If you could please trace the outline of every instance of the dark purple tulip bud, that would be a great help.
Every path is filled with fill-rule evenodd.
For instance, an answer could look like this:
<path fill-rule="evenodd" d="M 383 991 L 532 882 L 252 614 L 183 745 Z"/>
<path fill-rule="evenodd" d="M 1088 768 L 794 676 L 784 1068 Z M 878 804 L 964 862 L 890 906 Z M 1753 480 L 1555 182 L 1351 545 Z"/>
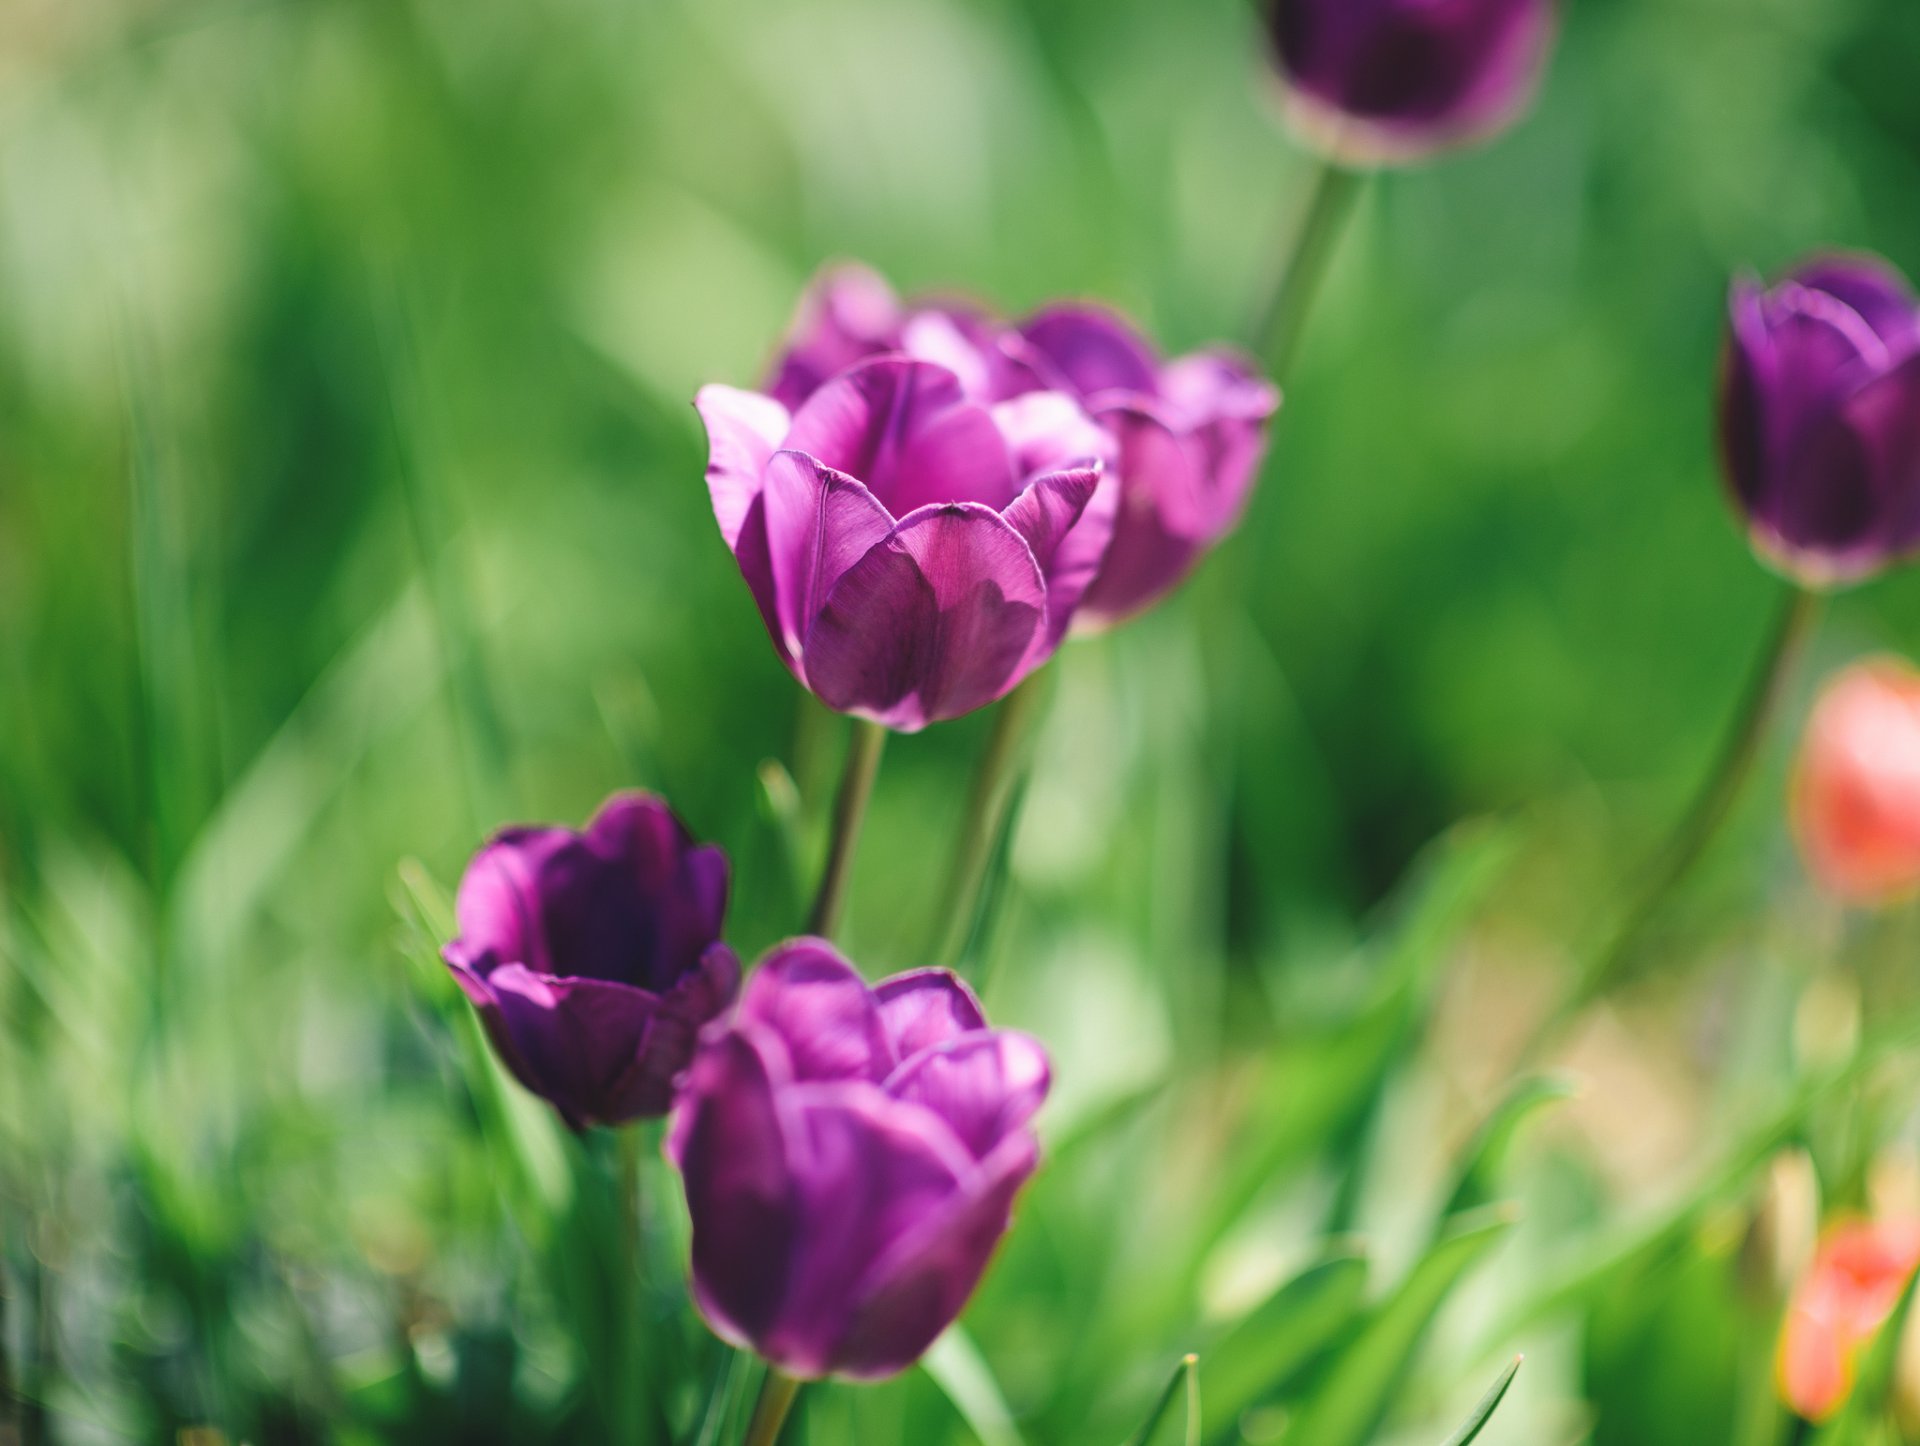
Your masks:
<path fill-rule="evenodd" d="M 1725 470 L 1736 502 L 1746 515 L 1755 547 L 1782 571 L 1806 584 L 1821 585 L 1859 579 L 1920 548 L 1920 308 L 1901 275 L 1875 257 L 1829 257 L 1813 261 L 1770 290 L 1744 279 L 1733 287 L 1720 408 L 1720 433 Z"/>
<path fill-rule="evenodd" d="M 1024 354 L 1039 376 L 1076 396 L 1115 439 L 1121 499 L 1110 549 L 1080 608 L 1081 622 L 1099 626 L 1134 615 L 1157 601 L 1186 577 L 1199 558 L 1233 528 L 1245 506 L 1264 454 L 1268 421 L 1279 405 L 1279 392 L 1247 364 L 1225 352 L 1194 353 L 1163 365 L 1143 340 L 1118 318 L 1089 307 L 1063 307 L 1041 312 L 1020 328 Z"/>
<path fill-rule="evenodd" d="M 1549 49 L 1554 21 L 1551 0 L 1270 0 L 1268 32 L 1289 88 L 1289 111 L 1299 130 L 1319 149 L 1342 163 L 1375 165 L 1405 162 L 1494 135 L 1515 120 L 1530 100 Z"/>
<path fill-rule="evenodd" d="M 1109 441 L 1070 397 L 1024 396 L 995 406 L 969 397 L 953 369 L 889 352 L 855 365 L 816 389 L 792 412 L 772 397 L 722 386 L 704 387 L 695 400 L 711 442 L 707 476 L 715 513 L 781 657 L 799 680 L 831 707 L 907 732 L 972 711 L 1003 696 L 1056 651 L 1108 546 L 1118 492 L 1101 472 Z"/>
<path fill-rule="evenodd" d="M 682 1173 L 692 1223 L 693 1297 L 715 1331 L 795 1377 L 879 1378 L 908 1367 L 959 1314 L 1008 1226 L 1013 1198 L 1037 1165 L 1038 1145 L 1029 1123 L 1049 1088 L 1049 1066 L 1040 1044 L 1021 1033 L 989 1029 L 973 994 L 949 971 L 928 969 L 895 976 L 872 988 L 825 941 L 801 938 L 779 947 L 755 970 L 731 1024 L 708 1031 L 675 1112 L 667 1149 Z"/>
<path fill-rule="evenodd" d="M 559 827 L 513 827 L 499 832 L 470 863 L 457 895 L 458 935 L 443 950 L 448 966 L 479 1012 L 504 1063 L 527 1088 L 549 1100 L 573 1129 L 666 1114 L 678 1079 L 692 1059 L 700 1028 L 732 1002 L 741 972 L 734 952 L 719 941 L 728 891 L 728 862 L 718 847 L 698 846 L 665 803 L 651 794 L 627 793 L 609 799 L 583 833 Z"/>

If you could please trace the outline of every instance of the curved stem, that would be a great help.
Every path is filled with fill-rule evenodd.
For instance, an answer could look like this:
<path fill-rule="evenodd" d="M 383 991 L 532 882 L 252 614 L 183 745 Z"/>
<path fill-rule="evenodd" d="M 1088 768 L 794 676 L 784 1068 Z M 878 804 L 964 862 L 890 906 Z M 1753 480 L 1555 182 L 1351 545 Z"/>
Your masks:
<path fill-rule="evenodd" d="M 1820 596 L 1797 585 L 1790 585 L 1715 763 L 1690 806 L 1646 871 L 1645 878 L 1608 945 L 1578 977 L 1575 987 L 1533 1037 L 1527 1057 L 1537 1053 L 1575 1013 L 1615 981 L 1631 961 L 1642 935 L 1712 842 L 1754 766 L 1790 676 L 1811 635 L 1819 610 Z"/>
<path fill-rule="evenodd" d="M 843 911 L 852 860 L 887 737 L 887 729 L 864 719 L 855 719 L 844 770 L 835 803 L 829 852 L 809 919 L 808 932 L 824 937 L 833 937 Z"/>
<path fill-rule="evenodd" d="M 1292 363 L 1303 329 L 1353 205 L 1367 176 L 1324 160 L 1318 162 L 1305 208 L 1261 311 L 1253 336 L 1254 349 L 1275 379 L 1284 381 Z"/>
<path fill-rule="evenodd" d="M 752 1416 L 742 1441 L 742 1446 L 774 1446 L 787 1417 L 803 1383 L 769 1366 L 758 1395 Z"/>
<path fill-rule="evenodd" d="M 997 705 L 991 731 L 975 770 L 962 827 L 952 857 L 945 896 L 946 912 L 930 956 L 935 963 L 951 966 L 958 964 L 978 924 L 985 879 L 999 841 L 1012 823 L 1011 803 L 1030 758 L 1030 742 L 1042 699 L 1042 681 L 1038 673 L 1024 681 Z"/>

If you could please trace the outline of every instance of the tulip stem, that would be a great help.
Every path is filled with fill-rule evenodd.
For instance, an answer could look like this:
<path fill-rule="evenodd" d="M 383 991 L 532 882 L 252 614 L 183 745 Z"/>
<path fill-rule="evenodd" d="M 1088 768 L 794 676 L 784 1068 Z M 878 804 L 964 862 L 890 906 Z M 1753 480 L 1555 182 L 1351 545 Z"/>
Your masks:
<path fill-rule="evenodd" d="M 1351 209 L 1367 179 L 1366 175 L 1329 161 L 1318 162 L 1308 198 L 1261 311 L 1253 339 L 1256 354 L 1264 361 L 1271 376 L 1283 382 L 1289 372 L 1309 314 L 1325 276 Z"/>
<path fill-rule="evenodd" d="M 834 809 L 828 855 L 809 919 L 808 932 L 829 939 L 837 930 L 844 907 L 853 856 L 886 741 L 887 730 L 878 724 L 856 717 Z"/>
<path fill-rule="evenodd" d="M 1797 585 L 1790 585 L 1748 682 L 1746 692 L 1714 764 L 1690 806 L 1645 872 L 1644 879 L 1608 945 L 1578 977 L 1574 988 L 1534 1034 L 1526 1057 L 1536 1055 L 1580 1009 L 1614 983 L 1630 964 L 1645 931 L 1715 838 L 1756 762 L 1791 675 L 1812 634 L 1820 606 L 1819 595 Z"/>
<path fill-rule="evenodd" d="M 957 967 L 979 924 L 984 882 L 1000 841 L 1012 824 L 1012 801 L 1029 762 L 1034 727 L 1041 713 L 1043 685 L 1038 673 L 1024 681 L 997 705 L 990 734 L 975 769 L 963 823 L 950 864 L 944 924 L 931 952 L 933 962 Z"/>
<path fill-rule="evenodd" d="M 769 1365 L 760 1390 L 741 1446 L 774 1446 L 803 1383 Z"/>

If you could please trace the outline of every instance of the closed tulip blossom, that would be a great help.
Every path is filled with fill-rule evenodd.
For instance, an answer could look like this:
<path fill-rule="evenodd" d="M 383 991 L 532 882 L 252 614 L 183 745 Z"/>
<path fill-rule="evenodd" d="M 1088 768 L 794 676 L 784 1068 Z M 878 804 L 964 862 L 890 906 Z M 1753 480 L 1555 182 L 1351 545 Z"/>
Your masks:
<path fill-rule="evenodd" d="M 1836 256 L 1813 261 L 1770 289 L 1746 279 L 1734 285 L 1720 408 L 1721 445 L 1729 484 L 1757 548 L 1782 570 L 1803 583 L 1821 585 L 1864 578 L 1920 547 L 1920 305 L 1901 276 L 1875 257 Z"/>
<path fill-rule="evenodd" d="M 970 397 L 950 367 L 887 352 L 856 364 L 815 389 L 792 411 L 771 396 L 720 386 L 703 387 L 696 402 L 710 439 L 708 478 L 714 511 L 780 655 L 798 679 L 831 707 L 907 733 L 967 713 L 1003 696 L 1053 655 L 1104 557 L 1113 531 L 1114 491 L 1102 482 L 1102 454 L 1110 444 L 1069 396 L 1041 391 L 993 404 Z"/>
<path fill-rule="evenodd" d="M 1493 136 L 1522 114 L 1536 89 L 1550 46 L 1555 17 L 1550 0 L 1268 0 L 1268 36 L 1288 87 L 1289 113 L 1308 140 L 1339 162 L 1367 165 L 1401 163 Z"/>
<path fill-rule="evenodd" d="M 1843 898 L 1862 903 L 1884 902 L 1920 890 L 1920 672 L 1898 658 L 1882 658 L 1852 665 L 1826 685 L 1812 713 L 1795 766 L 1792 793 L 1792 817 L 1796 839 L 1810 872 L 1826 889 Z"/>
<path fill-rule="evenodd" d="M 627 793 L 610 798 L 583 832 L 559 827 L 513 827 L 496 834 L 469 864 L 456 898 L 458 934 L 444 949 L 446 963 L 478 1011 L 503 1062 L 522 1084 L 551 1103 L 570 1126 L 611 1125 L 668 1112 L 676 1083 L 693 1056 L 700 1028 L 733 1001 L 741 971 L 733 951 L 720 940 L 729 882 L 727 860 L 718 847 L 697 844 L 662 799 L 645 793 Z"/>
<path fill-rule="evenodd" d="M 1829 1229 L 1790 1302 L 1776 1356 L 1776 1377 L 1782 1400 L 1799 1415 L 1817 1423 L 1834 1415 L 1852 1393 L 1861 1354 L 1891 1315 L 1920 1259 L 1920 1221 L 1882 1219 L 1849 1221 Z"/>
<path fill-rule="evenodd" d="M 1029 1123 L 1049 1088 L 1049 1064 L 1039 1044 L 1023 1034 L 989 1028 L 972 993 L 948 971 L 928 969 L 897 975 L 871 988 L 824 940 L 798 939 L 776 949 L 755 971 L 731 1020 L 708 1031 L 675 1112 L 667 1150 L 682 1173 L 691 1220 L 693 1297 L 714 1330 L 793 1377 L 882 1378 L 908 1367 L 959 1314 L 1008 1226 L 1013 1199 L 1037 1165 L 1038 1147 Z"/>

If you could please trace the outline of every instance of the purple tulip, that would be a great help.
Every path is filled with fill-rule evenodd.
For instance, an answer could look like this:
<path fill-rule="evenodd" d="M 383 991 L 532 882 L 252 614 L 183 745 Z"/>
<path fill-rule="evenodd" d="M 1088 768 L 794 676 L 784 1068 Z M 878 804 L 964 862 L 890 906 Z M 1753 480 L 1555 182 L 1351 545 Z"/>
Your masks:
<path fill-rule="evenodd" d="M 1066 395 L 1036 393 L 993 404 L 969 398 L 950 367 L 889 352 L 858 363 L 814 390 L 792 411 L 773 397 L 722 386 L 703 387 L 696 401 L 711 443 L 707 475 L 715 513 L 783 661 L 828 706 L 907 732 L 972 711 L 1003 696 L 1056 650 L 1109 545 L 1117 494 L 1101 473 L 1109 440 Z"/>
<path fill-rule="evenodd" d="M 1755 546 L 1787 573 L 1813 586 L 1859 579 L 1920 548 L 1920 306 L 1899 274 L 1875 257 L 1838 256 L 1816 259 L 1770 290 L 1744 279 L 1733 287 L 1720 408 L 1721 447 L 1731 492 L 1748 519 Z"/>
<path fill-rule="evenodd" d="M 1299 128 L 1315 145 L 1338 160 L 1359 165 L 1404 162 L 1494 135 L 1515 120 L 1530 100 L 1549 49 L 1554 22 L 1552 0 L 1272 0 L 1268 14 L 1269 37 L 1289 86 L 1290 110 Z"/>
<path fill-rule="evenodd" d="M 1012 1200 L 1038 1163 L 1038 1145 L 1028 1123 L 1049 1089 L 1049 1064 L 1039 1043 L 1020 1033 L 989 1028 L 971 991 L 948 971 L 931 969 L 900 974 L 872 988 L 824 940 L 799 939 L 780 946 L 755 970 L 731 1024 L 707 1032 L 675 1112 L 667 1149 L 682 1173 L 692 1223 L 693 1298 L 716 1332 L 796 1377 L 880 1378 L 908 1367 L 959 1314 L 1008 1226 Z"/>
<path fill-rule="evenodd" d="M 1144 341 L 1120 318 L 1090 307 L 1058 307 L 1038 313 L 1020 328 L 1021 353 L 1040 378 L 1075 395 L 1115 439 L 1121 499 L 1109 552 L 1079 611 L 1084 623 L 1103 626 L 1136 614 L 1165 596 L 1236 523 L 1251 491 L 1265 450 L 1267 422 L 1280 404 L 1279 391 L 1243 361 L 1225 352 L 1192 353 L 1163 365 Z"/>
<path fill-rule="evenodd" d="M 584 832 L 555 827 L 513 827 L 496 834 L 471 862 L 461 882 L 456 907 L 459 934 L 442 951 L 451 971 L 478 1010 L 504 1063 L 527 1088 L 547 1099 L 573 1129 L 665 1114 L 703 1026 L 731 1002 L 739 985 L 739 960 L 719 939 L 728 891 L 728 861 L 714 845 L 698 846 L 662 799 L 631 792 L 608 799 Z"/>

